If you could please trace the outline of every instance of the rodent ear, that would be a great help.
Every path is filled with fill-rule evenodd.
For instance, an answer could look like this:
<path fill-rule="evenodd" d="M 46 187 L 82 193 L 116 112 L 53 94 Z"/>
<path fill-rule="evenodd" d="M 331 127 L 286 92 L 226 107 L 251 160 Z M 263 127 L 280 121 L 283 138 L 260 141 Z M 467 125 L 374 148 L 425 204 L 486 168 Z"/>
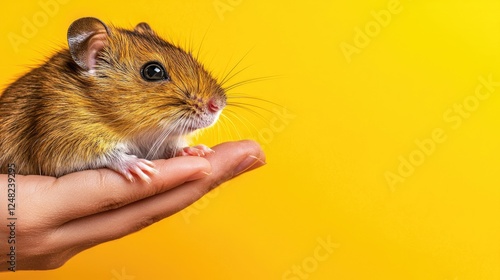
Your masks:
<path fill-rule="evenodd" d="M 135 31 L 142 34 L 155 34 L 155 33 L 147 23 L 143 22 L 142 22 L 138 24 L 137 24 L 134 30 Z"/>
<path fill-rule="evenodd" d="M 69 28 L 67 36 L 70 53 L 74 61 L 82 68 L 88 71 L 93 70 L 96 64 L 97 53 L 102 50 L 107 43 L 107 39 L 109 35 L 109 30 L 107 26 L 98 19 L 91 17 L 84 17 L 86 18 L 81 18 L 73 22 Z"/>

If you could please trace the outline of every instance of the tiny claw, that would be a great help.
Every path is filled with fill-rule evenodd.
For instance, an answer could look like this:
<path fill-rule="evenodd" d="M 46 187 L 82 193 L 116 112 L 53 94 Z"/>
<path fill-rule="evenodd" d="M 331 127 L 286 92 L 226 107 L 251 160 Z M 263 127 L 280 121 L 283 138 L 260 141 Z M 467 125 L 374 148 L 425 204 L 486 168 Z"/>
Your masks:
<path fill-rule="evenodd" d="M 111 168 L 122 174 L 127 180 L 131 182 L 135 182 L 135 176 L 139 177 L 142 180 L 148 183 L 148 184 L 152 182 L 151 177 L 147 174 L 158 174 L 158 170 L 155 169 L 154 163 L 148 160 L 144 159 L 140 159 L 135 156 L 131 155 L 127 155 L 126 159 L 119 164 L 108 166 Z"/>
<path fill-rule="evenodd" d="M 206 154 L 212 154 L 216 152 L 207 146 L 205 145 L 199 145 L 192 147 L 202 151 Z"/>
<path fill-rule="evenodd" d="M 149 185 L 151 182 L 151 180 L 149 176 L 143 172 L 144 171 L 139 168 L 140 167 L 135 167 L 134 171 L 135 171 L 134 173 L 140 178 L 144 181 L 148 183 Z"/>
<path fill-rule="evenodd" d="M 126 179 L 131 182 L 133 182 L 131 183 L 135 182 L 135 180 L 133 176 L 130 172 L 127 171 L 125 175 Z"/>
<path fill-rule="evenodd" d="M 152 174 L 157 174 L 160 172 L 154 168 L 156 166 L 151 162 L 146 160 L 142 160 L 142 161 L 138 163 L 138 168 L 139 166 L 140 170 L 145 171 Z"/>
<path fill-rule="evenodd" d="M 185 147 L 180 150 L 177 154 L 179 156 L 204 156 L 206 155 L 215 153 L 215 151 L 204 145 L 196 145 L 198 146 L 189 147 Z"/>

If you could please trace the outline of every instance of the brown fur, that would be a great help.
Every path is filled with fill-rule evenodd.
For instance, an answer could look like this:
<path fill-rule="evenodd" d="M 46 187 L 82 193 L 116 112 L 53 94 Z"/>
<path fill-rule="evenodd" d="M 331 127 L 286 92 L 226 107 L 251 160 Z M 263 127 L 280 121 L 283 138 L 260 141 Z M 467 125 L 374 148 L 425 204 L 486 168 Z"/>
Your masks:
<path fill-rule="evenodd" d="M 172 156 L 178 148 L 177 138 L 188 132 L 210 125 L 207 120 L 206 104 L 212 98 L 216 98 L 223 108 L 226 99 L 224 91 L 217 82 L 192 55 L 160 38 L 146 25 L 139 24 L 134 31 L 109 26 L 107 44 L 99 54 L 94 74 L 86 71 L 76 64 L 67 48 L 59 51 L 45 63 L 26 74 L 8 87 L 0 97 L 0 173 L 6 173 L 8 164 L 15 163 L 20 174 L 35 174 L 57 176 L 83 169 L 106 167 L 107 160 L 112 161 L 119 151 L 145 158 L 150 151 L 152 142 L 164 140 L 158 139 L 163 131 L 179 119 L 183 120 L 176 133 L 170 133 L 172 143 L 165 145 L 160 152 L 149 155 L 149 159 Z M 148 61 L 156 61 L 162 63 L 171 78 L 168 82 L 148 82 L 141 77 L 140 69 Z"/>

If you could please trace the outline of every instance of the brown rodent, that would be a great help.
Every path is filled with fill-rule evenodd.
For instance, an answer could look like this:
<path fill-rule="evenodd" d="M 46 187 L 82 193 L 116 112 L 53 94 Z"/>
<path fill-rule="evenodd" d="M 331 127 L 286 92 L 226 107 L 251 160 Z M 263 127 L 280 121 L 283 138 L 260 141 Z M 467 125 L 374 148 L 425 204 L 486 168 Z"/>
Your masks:
<path fill-rule="evenodd" d="M 172 157 L 176 155 L 203 155 L 212 151 L 204 146 L 186 147 L 185 135 L 214 124 L 226 104 L 226 95 L 224 90 L 205 68 L 189 53 L 159 37 L 146 23 L 139 23 L 133 31 L 106 25 L 96 18 L 87 17 L 76 20 L 68 29 L 68 48 L 58 52 L 42 65 L 32 70 L 7 87 L 0 98 L 0 173 L 7 173 L 7 164 L 15 164 L 17 173 L 54 176 L 58 177 L 74 171 L 107 167 L 120 173 L 130 180 L 137 176 L 146 181 L 150 180 L 149 176 L 156 171 L 150 160 Z"/>

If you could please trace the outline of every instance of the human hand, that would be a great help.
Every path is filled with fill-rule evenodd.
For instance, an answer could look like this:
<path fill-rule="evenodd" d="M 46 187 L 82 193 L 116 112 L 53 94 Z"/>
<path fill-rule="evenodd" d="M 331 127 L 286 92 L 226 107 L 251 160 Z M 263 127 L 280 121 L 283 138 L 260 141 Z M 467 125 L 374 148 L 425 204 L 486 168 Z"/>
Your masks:
<path fill-rule="evenodd" d="M 151 176 L 152 182 L 149 184 L 141 180 L 133 183 L 114 171 L 105 169 L 83 171 L 70 174 L 57 178 L 45 176 L 26 176 L 16 175 L 16 243 L 8 246 L 14 245 L 16 250 L 16 270 L 41 270 L 58 268 L 77 253 L 101 243 L 119 238 L 139 230 L 165 218 L 187 207 L 215 187 L 228 180 L 243 173 L 262 166 L 265 162 L 265 155 L 258 145 L 253 141 L 226 142 L 213 148 L 215 152 L 205 157 L 196 157 L 186 156 L 154 161 L 159 173 Z M 6 209 L 0 209 L 0 241 L 6 243 L 9 235 L 8 220 L 8 213 L 6 205 L 8 175 L 0 174 L 0 199 L 5 200 L 0 205 L 4 205 Z M 0 271 L 8 271 L 8 252 L 1 251 L 0 256 Z M 0 248 L 5 248 L 4 243 Z"/>

